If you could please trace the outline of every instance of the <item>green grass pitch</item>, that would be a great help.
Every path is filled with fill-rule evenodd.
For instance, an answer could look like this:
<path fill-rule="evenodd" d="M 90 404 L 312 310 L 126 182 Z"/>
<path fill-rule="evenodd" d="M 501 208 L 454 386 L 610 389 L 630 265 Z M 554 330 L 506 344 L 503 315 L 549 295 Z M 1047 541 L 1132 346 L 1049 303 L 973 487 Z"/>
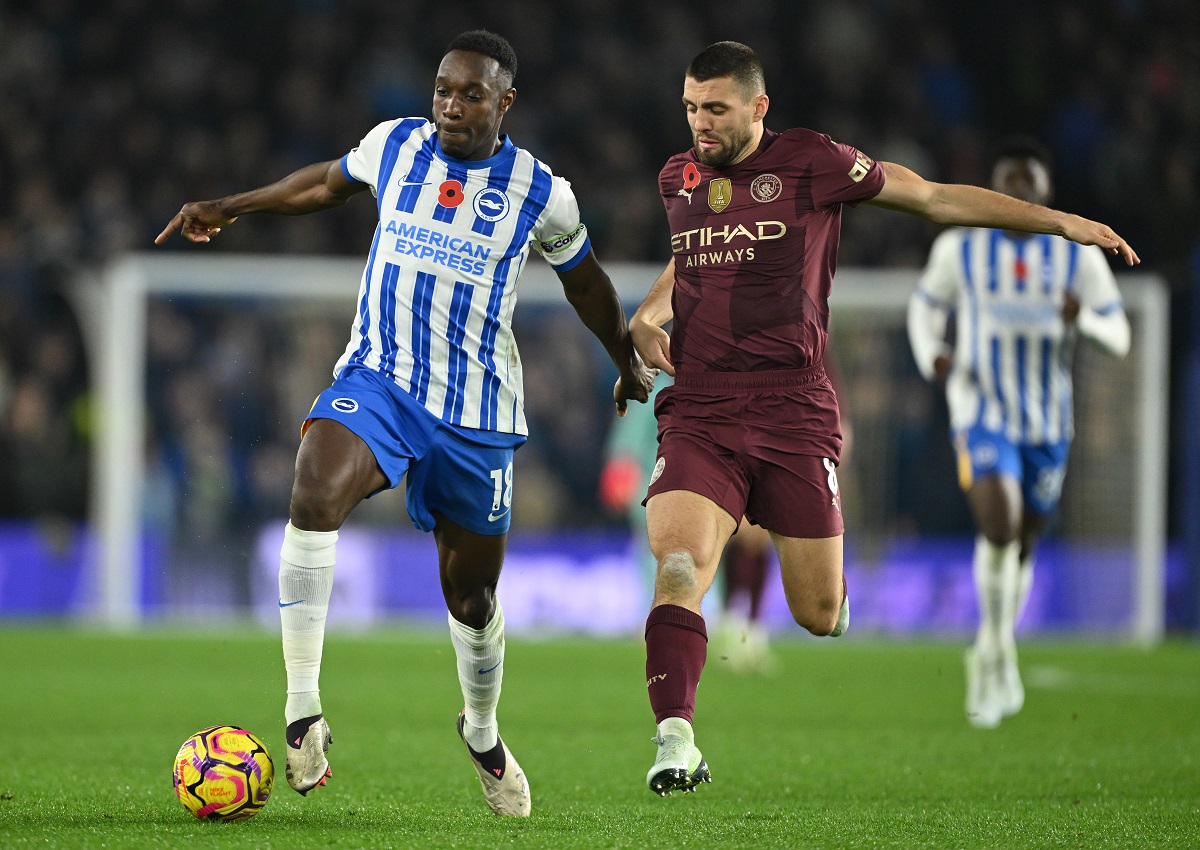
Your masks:
<path fill-rule="evenodd" d="M 529 821 L 500 820 L 488 812 L 454 725 L 460 701 L 448 635 L 405 631 L 329 637 L 322 678 L 324 704 L 334 735 L 331 784 L 304 799 L 287 788 L 282 769 L 282 663 L 277 637 L 253 632 L 150 632 L 133 636 L 9 624 L 0 631 L 0 848 L 727 848 L 1200 847 L 1200 645 L 1173 644 L 1151 651 L 1107 645 L 1030 643 L 1021 655 L 1028 687 L 1026 709 L 994 731 L 973 730 L 963 720 L 961 647 L 951 643 L 899 643 L 865 639 L 777 641 L 780 669 L 770 677 L 741 677 L 710 662 L 700 689 L 697 736 L 715 778 L 694 794 L 658 799 L 643 785 L 654 751 L 639 642 L 577 639 L 509 640 L 500 716 L 502 732 L 530 778 L 535 808 Z M 215 723 L 241 724 L 264 739 L 275 757 L 279 783 L 263 813 L 242 824 L 197 822 L 173 797 L 172 756 L 189 733 Z"/>

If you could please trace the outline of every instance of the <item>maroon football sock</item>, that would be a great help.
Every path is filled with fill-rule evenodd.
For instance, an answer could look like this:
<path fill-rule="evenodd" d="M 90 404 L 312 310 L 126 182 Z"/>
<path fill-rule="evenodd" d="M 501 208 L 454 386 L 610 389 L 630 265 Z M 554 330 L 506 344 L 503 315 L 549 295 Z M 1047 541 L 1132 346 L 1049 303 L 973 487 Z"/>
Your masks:
<path fill-rule="evenodd" d="M 755 554 L 755 571 L 751 590 L 750 619 L 756 622 L 759 618 L 766 584 L 767 568 L 767 552 L 760 551 Z"/>
<path fill-rule="evenodd" d="M 724 572 L 725 588 L 725 605 L 727 609 L 732 608 L 739 601 L 741 596 L 749 593 L 749 586 L 743 573 L 743 550 L 732 539 L 727 545 L 724 561 L 722 568 Z"/>
<path fill-rule="evenodd" d="M 748 617 L 752 622 L 758 619 L 765 586 L 768 552 L 764 549 L 751 546 L 735 545 L 736 538 L 730 542 L 727 552 L 728 584 L 728 596 L 731 600 L 736 593 L 743 592 L 747 595 L 749 603 Z"/>
<path fill-rule="evenodd" d="M 707 655 L 707 634 L 703 617 L 683 607 L 668 604 L 654 607 L 647 618 L 645 637 L 647 657 L 646 666 L 648 693 L 657 723 L 669 717 L 681 717 L 691 722 L 695 706 L 696 692 Z"/>

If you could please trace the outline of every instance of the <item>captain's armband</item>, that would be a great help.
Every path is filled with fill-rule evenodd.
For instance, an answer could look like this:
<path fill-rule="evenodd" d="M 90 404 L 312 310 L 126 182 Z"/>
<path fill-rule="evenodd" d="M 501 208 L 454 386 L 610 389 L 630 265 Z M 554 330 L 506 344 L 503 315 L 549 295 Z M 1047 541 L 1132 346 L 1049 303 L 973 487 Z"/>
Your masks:
<path fill-rule="evenodd" d="M 581 221 L 576 228 L 569 233 L 558 235 L 546 241 L 539 240 L 538 244 L 543 255 L 552 262 L 554 258 L 567 252 L 578 242 L 586 236 L 586 227 Z"/>

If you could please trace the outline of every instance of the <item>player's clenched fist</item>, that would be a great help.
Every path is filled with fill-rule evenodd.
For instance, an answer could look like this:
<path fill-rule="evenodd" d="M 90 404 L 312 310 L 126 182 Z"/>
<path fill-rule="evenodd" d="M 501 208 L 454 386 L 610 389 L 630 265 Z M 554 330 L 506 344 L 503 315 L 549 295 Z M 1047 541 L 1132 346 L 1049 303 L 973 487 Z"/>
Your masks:
<path fill-rule="evenodd" d="M 628 400 L 632 400 L 642 403 L 646 403 L 653 391 L 653 386 L 658 373 L 658 369 L 648 367 L 641 357 L 634 351 L 633 357 L 632 371 L 623 370 L 616 382 L 613 393 L 618 415 L 623 417 L 626 413 Z"/>

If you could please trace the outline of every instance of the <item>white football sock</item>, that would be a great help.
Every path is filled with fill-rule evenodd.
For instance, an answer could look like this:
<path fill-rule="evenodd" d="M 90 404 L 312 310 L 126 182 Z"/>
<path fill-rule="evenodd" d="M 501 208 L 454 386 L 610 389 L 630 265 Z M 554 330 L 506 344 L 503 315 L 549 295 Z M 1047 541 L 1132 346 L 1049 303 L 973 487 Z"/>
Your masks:
<path fill-rule="evenodd" d="M 1033 582 L 1034 566 L 1035 557 L 1031 554 L 1020 561 L 1017 573 L 1017 581 L 1015 607 L 1015 623 L 1019 623 L 1023 615 L 1030 597 Z"/>
<path fill-rule="evenodd" d="M 505 642 L 503 613 L 498 598 L 493 617 L 482 629 L 476 630 L 465 625 L 448 615 L 452 644 L 456 653 L 459 679 L 465 705 L 464 737 L 473 750 L 482 754 L 496 745 L 498 733 L 496 711 L 501 691 Z"/>
<path fill-rule="evenodd" d="M 977 537 L 973 564 L 973 571 L 980 613 L 980 618 L 975 647 L 987 657 L 999 651 L 1011 647 L 1013 640 L 1013 624 L 1015 617 L 1015 591 L 1017 576 L 1018 543 L 1014 541 L 1004 546 L 997 546 L 981 535 Z"/>
<path fill-rule="evenodd" d="M 279 597 L 283 650 L 287 679 L 288 696 L 285 708 L 285 719 L 289 724 L 299 719 L 321 713 L 318 681 L 322 656 L 324 632 L 333 580 L 337 531 L 316 532 L 297 529 L 289 522 L 285 529 L 279 576 Z"/>
<path fill-rule="evenodd" d="M 658 737 L 661 739 L 669 735 L 681 737 L 689 742 L 694 744 L 694 731 L 690 722 L 684 718 L 678 717 L 669 717 L 657 724 Z"/>

